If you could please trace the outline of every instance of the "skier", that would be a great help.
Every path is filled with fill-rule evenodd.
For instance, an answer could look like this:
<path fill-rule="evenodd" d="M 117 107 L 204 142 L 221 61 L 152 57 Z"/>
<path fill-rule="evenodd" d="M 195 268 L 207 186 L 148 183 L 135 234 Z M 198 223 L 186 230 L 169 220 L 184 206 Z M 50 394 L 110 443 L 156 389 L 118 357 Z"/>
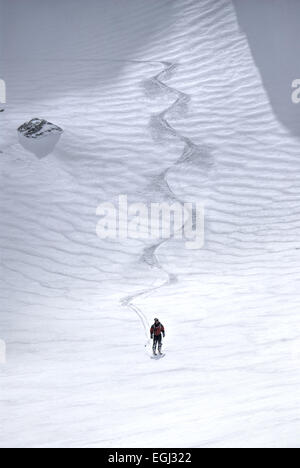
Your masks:
<path fill-rule="evenodd" d="M 160 322 L 158 318 L 154 318 L 154 323 L 152 326 L 150 330 L 151 339 L 153 339 L 153 354 L 157 356 L 156 349 L 158 345 L 158 349 L 159 355 L 162 355 L 161 348 L 162 350 L 162 334 L 164 338 L 165 336 L 165 331 L 164 327 Z"/>

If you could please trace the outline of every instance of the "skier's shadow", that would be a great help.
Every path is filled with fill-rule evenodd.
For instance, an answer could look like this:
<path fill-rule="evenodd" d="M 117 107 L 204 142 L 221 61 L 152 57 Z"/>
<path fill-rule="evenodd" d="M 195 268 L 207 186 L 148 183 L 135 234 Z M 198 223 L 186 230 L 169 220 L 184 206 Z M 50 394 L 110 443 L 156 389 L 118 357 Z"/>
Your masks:
<path fill-rule="evenodd" d="M 249 1 L 241 0 L 233 0 L 240 26 L 246 35 L 255 61 L 260 73 L 272 106 L 279 120 L 296 136 L 300 137 L 300 104 L 296 105 L 292 101 L 292 82 L 296 79 L 300 79 L 300 70 L 298 45 L 300 41 L 300 30 L 299 26 L 300 10 L 300 0 L 253 0 Z"/>

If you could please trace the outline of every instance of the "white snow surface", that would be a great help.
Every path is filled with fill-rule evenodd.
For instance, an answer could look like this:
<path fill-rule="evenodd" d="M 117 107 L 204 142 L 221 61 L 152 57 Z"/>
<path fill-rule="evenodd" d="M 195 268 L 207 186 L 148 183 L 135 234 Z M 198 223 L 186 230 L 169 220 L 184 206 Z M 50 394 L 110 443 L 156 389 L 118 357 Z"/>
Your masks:
<path fill-rule="evenodd" d="M 282 126 L 274 115 L 246 39 L 239 27 L 231 0 L 141 0 L 135 3 L 133 24 L 127 25 L 123 15 L 112 15 L 106 29 L 87 26 L 97 18 L 99 2 L 85 2 L 82 29 L 73 41 L 62 42 L 53 57 L 39 49 L 39 23 L 29 52 L 12 48 L 0 59 L 9 91 L 6 111 L 0 115 L 1 214 L 0 338 L 7 343 L 7 364 L 0 367 L 1 447 L 300 447 L 300 325 L 299 321 L 300 253 L 300 143 Z M 205 202 L 206 213 L 205 248 L 189 252 L 182 241 L 169 240 L 155 250 L 153 241 L 103 241 L 96 236 L 96 209 L 100 202 L 116 201 L 120 194 L 127 194 L 130 201 L 180 200 Z M 16 128 L 37 115 L 65 129 L 52 154 L 40 160 L 19 145 Z M 151 360 L 147 331 L 156 315 L 166 326 L 165 359 Z M 53 19 L 59 18 L 65 1 L 51 3 Z M 144 20 L 156 25 L 145 41 Z M 129 26 L 135 41 L 124 41 Z M 37 2 L 27 0 L 40 12 Z M 21 21 L 31 22 L 25 14 Z"/>

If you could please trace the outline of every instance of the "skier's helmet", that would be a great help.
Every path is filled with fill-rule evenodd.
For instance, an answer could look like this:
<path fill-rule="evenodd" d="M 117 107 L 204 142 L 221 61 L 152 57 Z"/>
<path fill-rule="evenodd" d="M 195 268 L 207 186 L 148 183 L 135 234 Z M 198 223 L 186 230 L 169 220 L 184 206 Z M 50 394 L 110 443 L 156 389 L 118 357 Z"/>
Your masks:
<path fill-rule="evenodd" d="M 154 319 L 155 322 L 159 322 L 159 319 L 157 318 Z"/>

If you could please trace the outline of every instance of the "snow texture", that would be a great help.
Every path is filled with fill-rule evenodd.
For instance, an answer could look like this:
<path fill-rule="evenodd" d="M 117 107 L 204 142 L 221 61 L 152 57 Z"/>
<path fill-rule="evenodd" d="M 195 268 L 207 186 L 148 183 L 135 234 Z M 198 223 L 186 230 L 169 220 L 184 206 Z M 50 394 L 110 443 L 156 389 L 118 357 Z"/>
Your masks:
<path fill-rule="evenodd" d="M 5 79 L 9 92 L 5 112 L 0 114 L 1 216 L 0 338 L 7 344 L 7 364 L 0 367 L 1 447 L 300 447 L 300 325 L 299 321 L 300 243 L 299 239 L 300 159 L 299 140 L 278 120 L 231 0 L 63 0 L 56 2 L 1 0 L 1 40 L 8 46 L 0 48 L 1 77 Z M 174 239 L 157 243 L 150 240 L 100 240 L 96 234 L 98 204 L 117 201 L 120 194 L 127 194 L 130 202 L 204 202 L 206 211 L 205 248 L 189 252 L 182 241 Z M 18 142 L 16 130 L 37 115 L 65 130 L 49 152 L 30 151 Z M 156 316 L 166 325 L 165 359 L 150 359 L 149 327 Z"/>

